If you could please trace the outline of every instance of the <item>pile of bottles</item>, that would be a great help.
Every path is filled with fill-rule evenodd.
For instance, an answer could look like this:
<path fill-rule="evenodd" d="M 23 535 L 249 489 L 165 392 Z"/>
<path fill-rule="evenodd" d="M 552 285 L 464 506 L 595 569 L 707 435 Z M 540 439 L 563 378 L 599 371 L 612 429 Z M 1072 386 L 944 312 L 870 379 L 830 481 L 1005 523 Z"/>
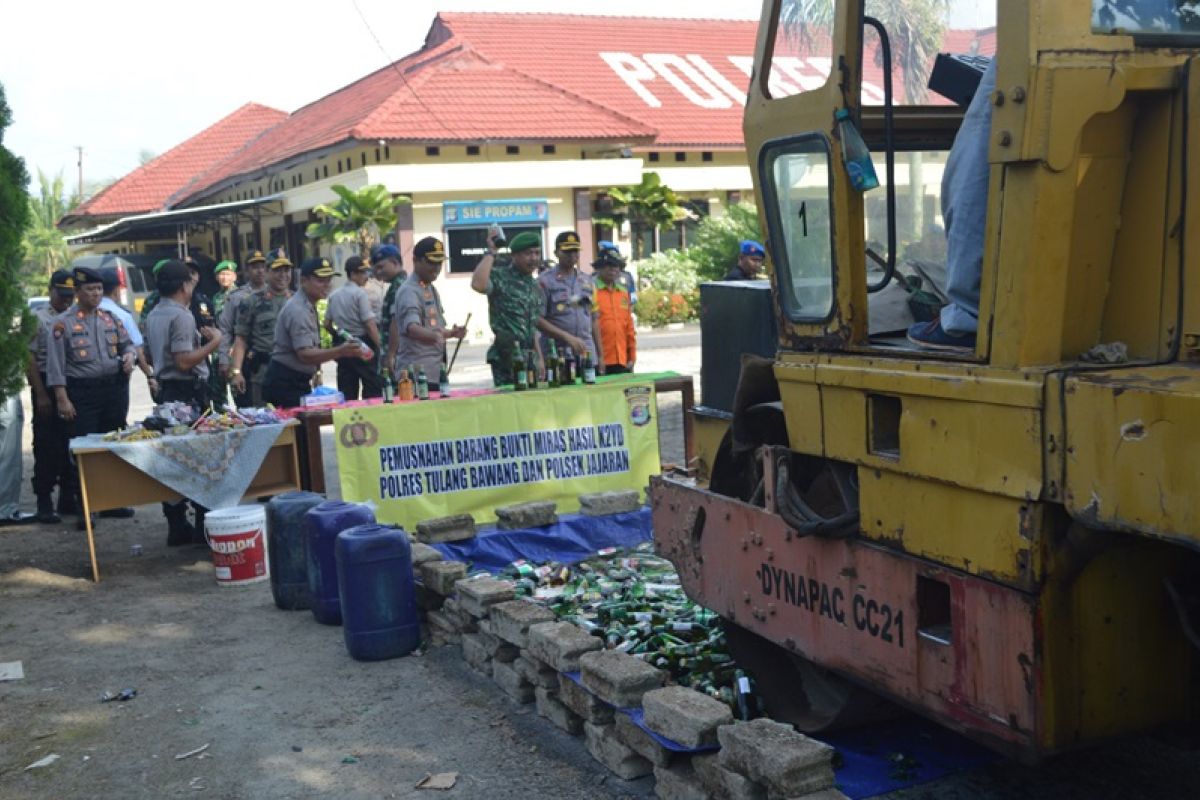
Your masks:
<path fill-rule="evenodd" d="M 514 583 L 518 594 L 550 607 L 559 619 L 575 624 L 604 641 L 606 648 L 628 653 L 668 672 L 673 682 L 705 693 L 728 703 L 738 719 L 750 719 L 764 713 L 752 678 L 739 668 L 728 650 L 718 615 L 686 598 L 673 563 L 653 554 L 650 542 L 629 550 L 607 549 L 571 566 L 555 562 L 536 564 L 523 560 L 512 562 L 501 575 Z"/>
<path fill-rule="evenodd" d="M 577 363 L 574 353 L 568 350 L 565 356 L 560 357 L 556 344 L 552 339 L 549 343 L 549 350 L 545 357 L 545 370 L 544 381 L 539 373 L 533 349 L 523 352 L 519 347 L 514 350 L 511 367 L 514 377 L 514 391 L 520 391 L 541 388 L 555 388 L 574 385 L 579 382 L 588 385 L 596 383 L 596 368 L 590 351 L 585 351 Z"/>

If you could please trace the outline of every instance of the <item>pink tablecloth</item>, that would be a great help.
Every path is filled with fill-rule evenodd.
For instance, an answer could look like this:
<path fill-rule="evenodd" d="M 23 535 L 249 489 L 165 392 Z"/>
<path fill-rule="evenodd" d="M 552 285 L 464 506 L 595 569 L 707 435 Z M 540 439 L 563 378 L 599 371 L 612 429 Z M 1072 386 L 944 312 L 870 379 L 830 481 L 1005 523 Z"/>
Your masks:
<path fill-rule="evenodd" d="M 294 418 L 302 411 L 332 410 L 376 405 L 382 404 L 382 398 L 367 399 L 347 401 L 336 405 L 309 407 L 298 407 L 283 409 L 276 409 L 275 414 L 281 418 L 289 419 Z M 462 389 L 454 391 L 449 399 L 466 398 L 498 393 L 500 391 L 491 387 L 481 389 Z M 440 392 L 430 391 L 430 400 L 436 400 L 441 399 Z M 422 402 L 417 400 L 404 401 L 394 400 L 394 404 Z"/>

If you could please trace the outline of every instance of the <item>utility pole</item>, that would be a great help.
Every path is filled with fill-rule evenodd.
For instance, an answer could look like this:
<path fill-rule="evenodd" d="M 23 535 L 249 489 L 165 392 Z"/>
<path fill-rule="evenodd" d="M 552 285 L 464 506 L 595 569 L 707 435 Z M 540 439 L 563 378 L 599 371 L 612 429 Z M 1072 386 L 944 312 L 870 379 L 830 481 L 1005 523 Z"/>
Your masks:
<path fill-rule="evenodd" d="M 83 199 L 83 164 L 82 160 L 83 148 L 82 146 L 76 146 L 78 155 L 77 162 L 78 181 L 77 196 L 81 203 Z"/>

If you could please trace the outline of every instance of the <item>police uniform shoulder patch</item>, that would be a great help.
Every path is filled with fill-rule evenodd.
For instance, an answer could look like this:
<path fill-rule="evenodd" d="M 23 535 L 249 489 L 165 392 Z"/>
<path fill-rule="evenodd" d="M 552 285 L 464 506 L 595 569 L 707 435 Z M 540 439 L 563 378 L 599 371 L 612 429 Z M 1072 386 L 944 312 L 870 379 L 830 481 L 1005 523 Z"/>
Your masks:
<path fill-rule="evenodd" d="M 56 322 L 53 327 L 53 334 L 54 338 L 58 339 L 62 338 L 65 333 L 65 327 L 64 323 L 60 322 Z"/>

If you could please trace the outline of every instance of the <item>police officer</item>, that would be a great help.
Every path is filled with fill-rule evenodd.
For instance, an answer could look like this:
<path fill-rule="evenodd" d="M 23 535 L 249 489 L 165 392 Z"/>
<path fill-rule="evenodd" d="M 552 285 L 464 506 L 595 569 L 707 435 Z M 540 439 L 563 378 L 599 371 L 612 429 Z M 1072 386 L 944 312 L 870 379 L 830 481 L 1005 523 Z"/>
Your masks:
<path fill-rule="evenodd" d="M 265 286 L 242 300 L 237 311 L 235 326 L 235 342 L 231 358 L 230 384 L 235 394 L 249 391 L 249 405 L 260 406 L 264 403 L 263 383 L 275 344 L 276 322 L 281 311 L 292 295 L 291 288 L 293 265 L 281 248 L 271 252 L 267 260 L 268 274 Z"/>
<path fill-rule="evenodd" d="M 541 346 L 544 353 L 548 351 L 550 340 L 557 340 L 561 358 L 573 357 L 577 360 L 582 359 L 584 352 L 598 353 L 594 342 L 600 337 L 593 317 L 594 285 L 591 276 L 581 273 L 578 267 L 581 245 L 580 236 L 574 231 L 565 231 L 555 238 L 555 251 L 558 266 L 543 271 L 538 278 L 538 283 L 545 297 L 543 316 L 536 325 L 544 333 Z M 549 332 L 556 328 L 562 335 L 554 335 Z"/>
<path fill-rule="evenodd" d="M 392 330 L 387 361 L 394 373 L 410 364 L 416 364 L 424 369 L 430 389 L 439 389 L 441 366 L 445 358 L 446 340 L 454 338 L 462 339 L 466 332 L 465 327 L 458 325 L 447 329 L 440 297 L 434 284 L 440 274 L 446 255 L 442 242 L 433 237 L 427 237 L 415 244 L 413 252 L 413 273 L 397 291 L 392 318 Z"/>
<path fill-rule="evenodd" d="M 290 297 L 279 313 L 276 321 L 271 359 L 266 371 L 264 386 L 264 400 L 280 408 L 299 407 L 301 397 L 310 391 L 313 377 L 325 361 L 362 355 L 359 343 L 349 341 L 330 348 L 320 348 L 320 330 L 316 303 L 329 296 L 332 278 L 338 274 L 327 259 L 319 257 L 305 259 L 301 266 L 300 290 Z"/>
<path fill-rule="evenodd" d="M 734 267 L 722 279 L 726 281 L 743 280 L 753 280 L 758 279 L 765 257 L 765 249 L 759 242 L 751 240 L 744 240 L 739 243 L 738 260 Z"/>
<path fill-rule="evenodd" d="M 198 278 L 181 261 L 169 260 L 155 277 L 161 300 L 146 319 L 146 342 L 151 360 L 156 368 L 159 380 L 161 402 L 184 402 L 203 410 L 209 403 L 209 358 L 220 346 L 222 339 L 220 331 L 212 327 L 197 329 L 194 316 L 189 308 Z M 168 521 L 168 546 L 180 546 L 196 539 L 198 530 L 202 532 L 204 509 L 195 505 L 197 524 L 193 526 L 186 520 L 186 500 L 175 503 L 163 503 L 163 512 Z"/>
<path fill-rule="evenodd" d="M 260 250 L 252 250 L 248 256 L 243 269 L 244 284 L 229 292 L 217 314 L 218 328 L 222 334 L 222 345 L 218 352 L 218 371 L 222 378 L 228 381 L 231 365 L 231 358 L 235 340 L 235 330 L 238 313 L 243 303 L 252 293 L 262 289 L 266 281 L 266 258 Z M 251 398 L 248 392 L 233 391 L 233 400 L 235 407 L 245 407 L 251 405 Z"/>
<path fill-rule="evenodd" d="M 68 436 L 77 436 L 107 432 L 124 427 L 125 421 L 120 405 L 121 387 L 134 365 L 136 353 L 128 333 L 119 320 L 99 307 L 103 294 L 103 280 L 97 270 L 76 266 L 72 275 L 76 291 L 76 302 L 54 320 L 47 349 L 47 385 L 54 391 L 58 415 L 69 424 Z M 78 502 L 79 494 L 77 471 L 68 469 L 71 496 Z M 133 509 L 115 509 L 101 514 L 110 517 L 133 517 Z"/>
<path fill-rule="evenodd" d="M 386 244 L 376 247 L 372 252 L 372 267 L 377 279 L 387 284 L 387 289 L 381 307 L 380 317 L 381 353 L 395 352 L 391 345 L 392 317 L 394 313 L 396 293 L 407 278 L 403 265 L 399 249 L 395 245 Z M 393 366 L 385 359 L 380 360 L 380 370 Z"/>
<path fill-rule="evenodd" d="M 345 261 L 346 283 L 330 295 L 326 316 L 326 325 L 337 344 L 344 340 L 338 334 L 347 334 L 367 343 L 375 350 L 372 359 L 365 361 L 357 356 L 337 359 L 337 386 L 347 400 L 378 397 L 383 393 L 378 362 L 380 355 L 380 337 L 376 313 L 372 308 L 365 286 L 369 276 L 369 268 L 360 256 L 352 256 Z"/>
<path fill-rule="evenodd" d="M 37 326 L 30 346 L 31 358 L 27 368 L 27 376 L 31 391 L 33 415 L 32 424 L 34 465 L 32 483 L 37 503 L 36 517 L 38 522 L 50 524 L 61 522 L 61 515 L 78 513 L 68 489 L 70 463 L 66 423 L 56 413 L 54 399 L 46 384 L 47 350 L 54 319 L 69 308 L 75 297 L 74 283 L 70 270 L 58 270 L 52 276 L 50 282 L 50 303 L 35 311 Z M 56 483 L 59 487 L 58 507 L 56 512 L 52 496 Z"/>

